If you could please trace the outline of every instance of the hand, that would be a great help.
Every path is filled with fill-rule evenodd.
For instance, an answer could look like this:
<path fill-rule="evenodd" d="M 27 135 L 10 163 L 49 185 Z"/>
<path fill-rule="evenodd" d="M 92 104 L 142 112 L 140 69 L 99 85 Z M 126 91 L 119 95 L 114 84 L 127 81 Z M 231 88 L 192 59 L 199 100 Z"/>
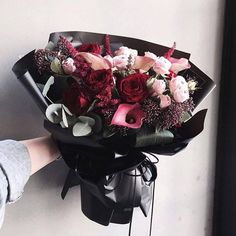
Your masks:
<path fill-rule="evenodd" d="M 60 152 L 57 147 L 57 146 L 51 137 L 52 136 L 47 136 L 43 137 L 20 141 L 22 143 L 27 147 L 31 160 L 31 175 L 33 174 L 48 164 L 55 160 L 61 156 Z"/>

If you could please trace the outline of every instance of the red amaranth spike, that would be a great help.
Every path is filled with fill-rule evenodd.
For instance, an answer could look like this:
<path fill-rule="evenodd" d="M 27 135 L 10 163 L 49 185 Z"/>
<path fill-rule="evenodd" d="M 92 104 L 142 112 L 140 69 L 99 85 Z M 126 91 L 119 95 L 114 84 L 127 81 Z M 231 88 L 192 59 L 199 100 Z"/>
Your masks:
<path fill-rule="evenodd" d="M 167 59 L 169 59 L 173 54 L 176 48 L 176 43 L 175 41 L 172 47 L 172 48 L 169 49 L 167 53 L 165 53 L 164 57 Z"/>
<path fill-rule="evenodd" d="M 105 35 L 104 41 L 104 45 L 106 53 L 106 55 L 108 55 L 112 56 L 112 53 L 110 45 L 110 39 L 109 35 Z"/>
<path fill-rule="evenodd" d="M 62 36 L 60 36 L 60 39 L 63 44 L 64 44 L 72 58 L 76 58 L 77 54 L 78 56 L 78 51 L 74 48 L 72 44 L 68 41 L 66 37 Z"/>

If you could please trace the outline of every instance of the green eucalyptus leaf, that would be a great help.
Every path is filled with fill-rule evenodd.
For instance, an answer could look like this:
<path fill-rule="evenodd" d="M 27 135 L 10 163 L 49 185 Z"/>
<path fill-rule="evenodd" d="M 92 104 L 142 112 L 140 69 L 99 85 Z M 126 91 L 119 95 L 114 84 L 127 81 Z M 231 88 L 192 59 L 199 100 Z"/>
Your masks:
<path fill-rule="evenodd" d="M 156 79 L 155 77 L 152 77 L 148 79 L 146 83 L 148 89 L 151 89 Z"/>
<path fill-rule="evenodd" d="M 46 112 L 45 114 L 48 120 L 53 123 L 60 123 L 62 120 L 62 104 L 52 104 L 47 107 Z"/>
<path fill-rule="evenodd" d="M 90 126 L 94 126 L 95 124 L 95 120 L 93 118 L 86 116 L 79 116 L 80 123 L 81 122 L 86 123 Z"/>
<path fill-rule="evenodd" d="M 54 84 L 54 78 L 55 77 L 51 76 L 50 77 L 47 81 L 43 89 L 42 94 L 45 98 L 46 97 L 49 90 L 52 84 Z"/>
<path fill-rule="evenodd" d="M 139 132 L 136 139 L 136 147 L 145 147 L 150 145 L 154 145 L 167 144 L 172 142 L 174 137 L 173 133 L 172 133 L 168 130 L 162 130 L 156 131 L 154 130 L 144 129 Z"/>
<path fill-rule="evenodd" d="M 91 127 L 87 124 L 89 123 L 77 122 L 73 127 L 72 131 L 73 135 L 78 137 L 79 136 L 86 136 L 90 134 L 91 134 L 92 131 Z"/>
<path fill-rule="evenodd" d="M 62 109 L 65 110 L 65 111 L 68 115 L 73 116 L 73 115 L 68 108 L 64 105 L 62 105 Z"/>
<path fill-rule="evenodd" d="M 185 112 L 181 115 L 181 119 L 180 122 L 183 123 L 189 120 L 192 116 L 193 115 L 189 112 Z"/>
<path fill-rule="evenodd" d="M 64 125 L 67 129 L 69 126 L 66 114 L 65 110 L 62 108 L 62 120 L 64 124 Z"/>
<path fill-rule="evenodd" d="M 62 128 L 67 128 L 64 123 L 65 122 L 61 121 L 60 124 Z"/>
<path fill-rule="evenodd" d="M 98 133 L 101 132 L 101 131 L 103 127 L 102 119 L 98 114 L 91 112 L 87 114 L 89 115 L 88 116 L 94 119 L 95 120 L 95 124 L 92 128 L 92 129 L 94 133 Z"/>
<path fill-rule="evenodd" d="M 49 41 L 45 48 L 46 49 L 51 51 L 55 48 L 55 44 L 51 41 Z"/>
<path fill-rule="evenodd" d="M 87 112 L 91 112 L 95 106 L 95 105 L 98 100 L 96 98 L 91 104 L 87 111 Z"/>
<path fill-rule="evenodd" d="M 74 125 L 77 121 L 77 119 L 75 115 L 73 115 L 65 105 L 62 105 L 62 121 L 64 124 L 64 126 L 68 128 L 69 127 Z"/>
<path fill-rule="evenodd" d="M 42 93 L 44 88 L 44 84 L 38 83 L 36 83 L 37 86 L 41 92 Z"/>
<path fill-rule="evenodd" d="M 55 58 L 51 63 L 50 67 L 53 72 L 57 74 L 63 74 L 63 69 L 62 69 L 60 60 L 57 58 Z"/>
<path fill-rule="evenodd" d="M 103 132 L 103 136 L 104 138 L 108 138 L 111 137 L 117 133 L 118 132 L 112 131 L 109 129 L 104 129 Z"/>

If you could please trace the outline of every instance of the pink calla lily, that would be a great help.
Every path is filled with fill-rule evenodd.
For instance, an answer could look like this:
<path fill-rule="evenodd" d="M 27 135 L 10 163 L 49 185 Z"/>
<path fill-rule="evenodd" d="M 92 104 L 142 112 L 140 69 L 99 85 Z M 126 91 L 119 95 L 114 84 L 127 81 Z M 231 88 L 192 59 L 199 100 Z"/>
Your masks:
<path fill-rule="evenodd" d="M 189 63 L 188 59 L 184 58 L 177 59 L 172 57 L 170 57 L 169 60 L 172 64 L 171 68 L 169 69 L 176 74 L 181 71 L 187 69 L 188 69 L 192 66 Z"/>
<path fill-rule="evenodd" d="M 141 73 L 147 72 L 155 63 L 155 60 L 149 57 L 145 56 L 136 56 L 134 64 L 132 67 L 133 69 L 137 69 L 140 70 Z"/>
<path fill-rule="evenodd" d="M 107 70 L 111 68 L 112 66 L 107 59 L 105 59 L 101 56 L 98 54 L 83 52 L 79 52 L 78 54 L 82 56 L 86 61 L 87 62 L 88 62 L 93 70 L 100 70 L 105 69 Z"/>
<path fill-rule="evenodd" d="M 136 129 L 141 127 L 143 122 L 144 117 L 145 119 L 145 114 L 140 108 L 140 104 L 136 103 L 137 104 L 120 104 L 113 117 L 111 123 L 113 125 L 124 126 L 130 128 Z"/>

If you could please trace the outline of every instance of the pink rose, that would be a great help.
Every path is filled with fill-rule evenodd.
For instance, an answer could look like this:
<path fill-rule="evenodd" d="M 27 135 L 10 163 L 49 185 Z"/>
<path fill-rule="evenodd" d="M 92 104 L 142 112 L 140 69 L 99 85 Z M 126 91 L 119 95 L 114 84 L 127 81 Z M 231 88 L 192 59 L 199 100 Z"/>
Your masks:
<path fill-rule="evenodd" d="M 168 107 L 171 103 L 171 98 L 167 95 L 159 95 L 160 101 L 160 106 L 161 108 L 165 108 Z"/>
<path fill-rule="evenodd" d="M 185 79 L 185 78 L 181 76 L 177 76 L 173 78 L 172 78 L 169 83 L 170 92 L 171 92 L 176 102 L 180 102 L 181 103 L 188 99 L 189 99 L 189 95 L 188 84 Z"/>
<path fill-rule="evenodd" d="M 62 66 L 63 70 L 66 74 L 71 74 L 76 70 L 76 66 L 74 64 L 74 60 L 72 58 L 68 58 L 62 62 Z"/>
<path fill-rule="evenodd" d="M 130 56 L 131 55 L 132 57 L 136 57 L 138 54 L 137 50 L 128 48 L 128 47 L 123 46 L 121 47 L 116 51 L 113 53 L 117 56 L 122 55 Z"/>
<path fill-rule="evenodd" d="M 164 80 L 159 80 L 155 79 L 154 83 L 152 85 L 152 89 L 153 93 L 152 96 L 156 96 L 161 94 L 165 91 L 166 87 L 166 84 Z"/>
<path fill-rule="evenodd" d="M 171 62 L 167 59 L 164 57 L 158 57 L 154 64 L 153 69 L 157 74 L 167 74 L 171 73 L 169 71 L 171 67 Z"/>
<path fill-rule="evenodd" d="M 187 100 L 188 98 L 189 100 L 189 93 L 188 89 L 187 89 L 178 88 L 174 91 L 173 96 L 176 102 L 182 103 L 183 102 Z"/>
<path fill-rule="evenodd" d="M 186 81 L 184 77 L 180 76 L 177 76 L 173 78 L 169 81 L 169 86 L 171 94 L 172 92 L 173 94 L 176 89 L 188 90 L 188 83 Z"/>
<path fill-rule="evenodd" d="M 113 58 L 109 55 L 105 56 L 104 58 L 111 66 L 111 68 L 117 67 L 119 69 L 125 69 L 127 66 L 129 62 L 129 57 L 125 55 L 121 55 L 113 57 Z"/>
<path fill-rule="evenodd" d="M 149 52 L 145 52 L 145 55 L 143 56 L 148 57 L 156 61 L 157 59 L 158 61 L 158 57 L 153 53 Z"/>
<path fill-rule="evenodd" d="M 155 63 L 153 66 L 153 70 L 158 74 L 167 74 L 171 73 L 169 71 L 171 67 L 171 62 L 167 59 L 164 57 L 158 57 L 154 54 L 150 52 L 145 52 L 145 57 L 147 57 L 152 59 L 156 62 Z"/>

